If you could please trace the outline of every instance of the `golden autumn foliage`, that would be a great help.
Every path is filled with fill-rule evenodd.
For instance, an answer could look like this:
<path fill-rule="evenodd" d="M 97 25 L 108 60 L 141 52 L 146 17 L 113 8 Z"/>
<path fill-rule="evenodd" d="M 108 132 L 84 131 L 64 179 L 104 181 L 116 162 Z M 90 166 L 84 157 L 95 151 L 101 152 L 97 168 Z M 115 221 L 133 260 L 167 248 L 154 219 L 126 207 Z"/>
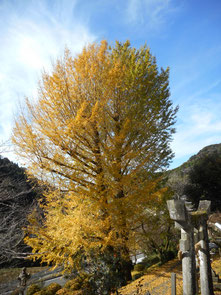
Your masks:
<path fill-rule="evenodd" d="M 74 255 L 81 251 L 88 252 L 92 249 L 104 250 L 108 245 L 120 249 L 136 248 L 136 235 L 134 230 L 145 218 L 145 208 L 152 206 L 161 198 L 162 190 L 156 190 L 157 182 L 153 177 L 154 173 L 167 167 L 172 155 L 169 145 L 174 131 L 173 127 L 177 109 L 172 106 L 168 85 L 169 69 L 159 71 L 155 59 L 146 46 L 139 49 L 131 48 L 129 41 L 123 44 L 116 42 L 115 47 L 109 47 L 105 40 L 98 45 L 94 44 L 85 47 L 79 55 L 73 58 L 67 49 L 63 58 L 56 62 L 51 73 L 43 73 L 38 92 L 38 101 L 34 103 L 27 99 L 26 104 L 27 108 L 16 121 L 13 133 L 13 141 L 16 145 L 18 154 L 26 160 L 30 173 L 52 184 L 55 189 L 45 194 L 46 201 L 44 204 L 45 218 L 41 227 L 34 218 L 30 217 L 29 237 L 25 240 L 33 249 L 34 253 L 44 261 L 55 264 L 64 263 L 67 268 L 75 263 Z"/>

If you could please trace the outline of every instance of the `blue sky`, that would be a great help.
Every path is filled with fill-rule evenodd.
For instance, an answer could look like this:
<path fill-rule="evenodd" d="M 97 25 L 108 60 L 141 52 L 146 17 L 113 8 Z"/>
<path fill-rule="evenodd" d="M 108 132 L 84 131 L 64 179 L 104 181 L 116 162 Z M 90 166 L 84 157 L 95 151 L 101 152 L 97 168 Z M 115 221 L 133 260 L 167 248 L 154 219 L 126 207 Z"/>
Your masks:
<path fill-rule="evenodd" d="M 0 141 L 3 142 L 9 138 L 13 124 L 13 117 L 17 111 L 19 103 L 23 101 L 25 96 L 36 97 L 37 83 L 43 68 L 50 69 L 51 64 L 57 57 L 62 55 L 65 46 L 69 47 L 75 55 L 85 44 L 106 39 L 110 44 L 114 44 L 115 40 L 124 41 L 129 39 L 132 46 L 139 47 L 145 43 L 150 47 L 152 54 L 156 56 L 158 65 L 164 67 L 170 66 L 170 80 L 171 98 L 175 105 L 179 105 L 176 128 L 177 132 L 171 145 L 175 155 L 171 168 L 178 166 L 206 145 L 213 144 L 221 142 L 221 6 L 221 0 L 79 0 L 0 0 Z M 5 154 L 11 160 L 18 161 L 11 151 Z"/>

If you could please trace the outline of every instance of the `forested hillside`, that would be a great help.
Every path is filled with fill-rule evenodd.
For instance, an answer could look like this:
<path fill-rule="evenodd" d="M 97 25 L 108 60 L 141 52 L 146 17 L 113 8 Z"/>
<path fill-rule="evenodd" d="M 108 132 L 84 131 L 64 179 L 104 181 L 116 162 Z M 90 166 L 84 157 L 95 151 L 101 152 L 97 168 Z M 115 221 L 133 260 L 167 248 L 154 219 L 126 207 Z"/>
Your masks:
<path fill-rule="evenodd" d="M 13 163 L 6 158 L 0 158 L 0 267 L 8 265 L 18 265 L 22 259 L 26 256 L 26 252 L 31 250 L 23 243 L 24 234 L 22 229 L 27 223 L 27 216 L 36 204 L 36 202 L 40 195 L 40 189 L 35 180 L 29 180 L 25 173 L 25 169 L 20 167 L 16 164 Z"/>
<path fill-rule="evenodd" d="M 206 199 L 211 200 L 212 207 L 212 211 L 221 211 L 221 144 L 213 144 L 215 145 L 206 146 L 195 155 L 193 156 L 186 162 L 179 167 L 175 169 L 168 171 L 166 177 L 168 178 L 167 183 L 170 186 L 177 196 L 187 195 L 196 207 L 200 199 Z"/>

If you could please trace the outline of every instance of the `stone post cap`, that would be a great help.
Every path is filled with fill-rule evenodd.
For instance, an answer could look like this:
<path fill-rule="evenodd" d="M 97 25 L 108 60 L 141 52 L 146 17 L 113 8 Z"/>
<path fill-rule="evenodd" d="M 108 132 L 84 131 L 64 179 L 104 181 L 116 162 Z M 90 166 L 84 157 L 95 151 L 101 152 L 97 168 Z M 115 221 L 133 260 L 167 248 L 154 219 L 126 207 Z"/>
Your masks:
<path fill-rule="evenodd" d="M 199 203 L 198 210 L 196 211 L 204 211 L 208 214 L 210 213 L 211 209 L 211 201 L 209 200 L 201 200 Z"/>
<path fill-rule="evenodd" d="M 170 200 L 168 201 L 167 202 L 167 206 L 169 211 L 170 217 L 171 219 L 175 221 L 182 222 L 187 221 L 187 216 L 186 211 L 185 202 L 181 200 Z"/>

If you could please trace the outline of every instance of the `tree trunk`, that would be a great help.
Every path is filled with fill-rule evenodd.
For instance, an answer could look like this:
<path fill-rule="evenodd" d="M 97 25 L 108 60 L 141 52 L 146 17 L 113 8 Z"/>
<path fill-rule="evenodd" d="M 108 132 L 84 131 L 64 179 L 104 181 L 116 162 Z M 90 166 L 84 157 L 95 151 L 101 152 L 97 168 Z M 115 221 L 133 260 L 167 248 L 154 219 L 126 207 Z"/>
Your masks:
<path fill-rule="evenodd" d="M 128 248 L 125 245 L 121 250 L 121 254 L 120 258 L 121 270 L 120 272 L 125 283 L 126 284 L 127 282 L 132 280 L 132 277 L 131 272 L 133 268 L 132 261 L 131 261 Z"/>
<path fill-rule="evenodd" d="M 127 283 L 127 282 L 132 280 L 132 276 L 131 273 L 133 267 L 132 264 L 131 260 L 124 260 L 122 264 L 122 274 L 126 283 Z"/>

